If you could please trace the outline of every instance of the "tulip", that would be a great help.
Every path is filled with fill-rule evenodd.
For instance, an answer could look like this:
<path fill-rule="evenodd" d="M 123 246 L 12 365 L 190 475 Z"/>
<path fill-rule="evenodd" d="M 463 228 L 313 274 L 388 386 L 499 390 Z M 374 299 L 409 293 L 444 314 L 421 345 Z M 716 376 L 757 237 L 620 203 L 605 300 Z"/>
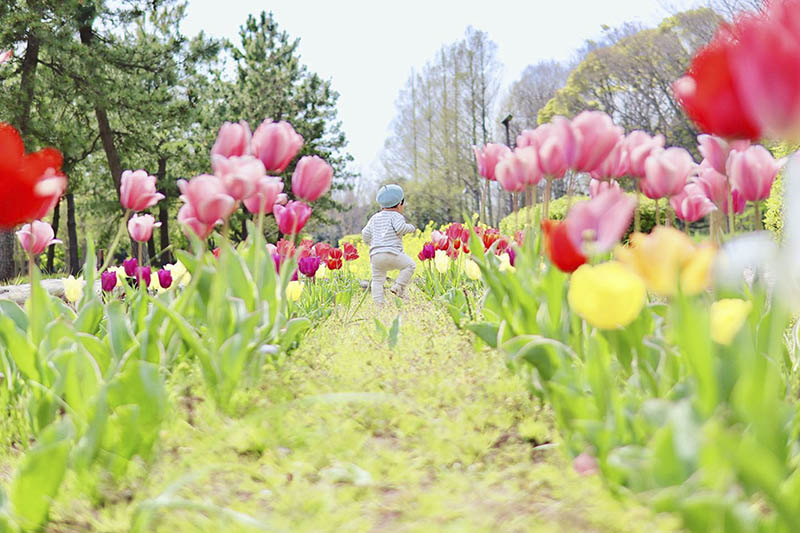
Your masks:
<path fill-rule="evenodd" d="M 570 122 L 575 133 L 577 147 L 575 160 L 573 167 L 576 171 L 590 172 L 598 167 L 602 161 L 606 159 L 615 146 L 622 140 L 623 132 L 622 128 L 614 125 L 613 121 L 609 115 L 600 111 L 583 111 Z"/>
<path fill-rule="evenodd" d="M 536 185 L 542 178 L 541 172 L 538 161 L 538 155 L 536 149 L 532 147 L 519 148 L 503 159 L 497 165 L 495 171 L 496 179 L 505 190 L 512 192 L 519 192 L 524 190 L 529 186 Z"/>
<path fill-rule="evenodd" d="M 282 239 L 278 240 L 276 248 L 279 255 L 283 258 L 292 258 L 295 254 L 296 248 L 293 242 L 289 240 L 281 238 Z"/>
<path fill-rule="evenodd" d="M 578 142 L 576 133 L 570 121 L 564 117 L 556 116 L 551 122 L 538 127 L 529 135 L 527 140 L 523 139 L 523 143 L 530 142 L 519 146 L 533 146 L 537 148 L 539 165 L 542 172 L 545 176 L 552 178 L 562 178 L 568 169 L 574 165 L 578 150 Z"/>
<path fill-rule="evenodd" d="M 344 257 L 345 261 L 351 261 L 355 260 L 359 258 L 358 249 L 354 244 L 348 242 L 342 243 L 342 248 L 344 253 Z"/>
<path fill-rule="evenodd" d="M 144 287 L 149 287 L 151 280 L 151 271 L 150 267 L 136 267 L 134 274 L 135 276 L 135 280 L 137 284 L 143 284 Z"/>
<path fill-rule="evenodd" d="M 268 243 L 267 242 L 266 247 L 267 251 L 270 256 L 274 255 L 274 254 L 278 253 L 276 244 Z"/>
<path fill-rule="evenodd" d="M 450 259 L 448 256 L 446 251 L 442 250 L 436 250 L 434 258 L 434 265 L 437 271 L 442 274 L 446 273 L 448 271 L 450 264 Z"/>
<path fill-rule="evenodd" d="M 690 174 L 696 166 L 689 152 L 682 148 L 675 147 L 653 152 L 645 163 L 646 174 L 641 183 L 642 191 L 648 198 L 655 199 L 676 195 L 683 189 Z"/>
<path fill-rule="evenodd" d="M 434 246 L 437 250 L 442 249 L 446 249 L 450 247 L 449 238 L 446 234 L 436 230 L 431 231 L 431 241 Z"/>
<path fill-rule="evenodd" d="M 430 260 L 435 257 L 436 249 L 432 243 L 425 243 L 420 253 L 419 257 L 421 261 Z"/>
<path fill-rule="evenodd" d="M 477 147 L 473 147 L 479 174 L 486 179 L 492 181 L 496 181 L 496 167 L 499 162 L 511 153 L 511 149 L 506 146 L 493 143 L 488 143 L 480 151 Z"/>
<path fill-rule="evenodd" d="M 16 233 L 18 239 L 25 251 L 35 256 L 42 253 L 52 244 L 63 242 L 54 238 L 54 232 L 50 224 L 35 219 L 32 223 L 26 224 Z"/>
<path fill-rule="evenodd" d="M 85 282 L 82 278 L 75 278 L 72 274 L 69 277 L 63 280 L 64 292 L 65 297 L 68 301 L 73 303 L 78 301 L 82 295 Z"/>
<path fill-rule="evenodd" d="M 326 263 L 329 270 L 337 270 L 342 268 L 343 262 L 343 252 L 340 248 L 336 248 L 331 250 L 329 257 Z"/>
<path fill-rule="evenodd" d="M 292 159 L 296 156 L 303 144 L 303 137 L 297 133 L 289 123 L 284 121 L 277 122 L 267 119 L 259 125 L 253 136 L 252 144 L 255 154 L 262 162 L 269 172 L 280 173 L 284 171 Z"/>
<path fill-rule="evenodd" d="M 514 250 L 513 246 L 508 246 L 506 249 L 506 255 L 508 256 L 510 265 L 515 266 L 516 251 Z"/>
<path fill-rule="evenodd" d="M 670 204 L 674 210 L 677 217 L 682 220 L 689 223 L 697 221 L 716 209 L 716 207 L 706 195 L 701 186 L 693 182 L 687 184 L 681 193 L 670 198 Z"/>
<path fill-rule="evenodd" d="M 469 280 L 476 280 L 480 279 L 482 275 L 480 268 L 474 260 L 468 259 L 464 265 L 465 274 Z"/>
<path fill-rule="evenodd" d="M 103 291 L 110 292 L 114 290 L 118 283 L 117 275 L 116 271 L 106 270 L 101 275 L 101 286 Z"/>
<path fill-rule="evenodd" d="M 564 272 L 570 273 L 575 271 L 578 267 L 586 262 L 586 257 L 581 253 L 580 248 L 576 247 L 568 236 L 566 224 L 562 221 L 545 220 L 541 222 L 545 243 L 545 249 L 550 260 L 557 268 Z"/>
<path fill-rule="evenodd" d="M 597 167 L 591 170 L 590 174 L 593 179 L 598 180 L 603 180 L 623 177 L 629 173 L 629 164 L 627 152 L 625 146 L 625 137 L 620 137 L 618 141 L 605 158 L 599 163 Z"/>
<path fill-rule="evenodd" d="M 291 280 L 288 284 L 285 291 L 286 296 L 289 301 L 295 302 L 299 300 L 302 294 L 304 287 L 302 283 L 296 280 Z"/>
<path fill-rule="evenodd" d="M 183 264 L 178 260 L 175 264 L 167 264 L 164 268 L 170 272 L 173 282 L 181 286 L 187 286 L 191 280 L 191 275 Z"/>
<path fill-rule="evenodd" d="M 319 257 L 313 256 L 309 256 L 303 258 L 298 261 L 298 266 L 300 273 L 308 277 L 314 277 L 319 267 L 321 262 Z"/>
<path fill-rule="evenodd" d="M 728 193 L 728 179 L 725 175 L 715 171 L 705 159 L 697 169 L 698 175 L 693 181 L 701 188 L 703 192 L 723 213 L 728 214 L 728 206 L 729 202 Z M 733 189 L 732 194 L 734 213 L 738 214 L 744 211 L 746 205 L 746 201 L 737 189 Z"/>
<path fill-rule="evenodd" d="M 628 170 L 632 176 L 639 178 L 645 177 L 645 162 L 652 152 L 657 150 L 663 148 L 665 140 L 663 135 L 657 135 L 652 137 L 644 131 L 632 131 L 627 137 L 625 137 L 623 149 L 626 155 Z"/>
<path fill-rule="evenodd" d="M 138 267 L 138 262 L 136 258 L 130 258 L 123 261 L 123 266 L 125 274 L 129 277 L 133 277 Z"/>
<path fill-rule="evenodd" d="M 585 452 L 584 452 L 574 458 L 573 463 L 573 467 L 577 474 L 584 476 L 596 474 L 599 470 L 596 459 L 591 455 Z"/>
<path fill-rule="evenodd" d="M 153 216 L 149 214 L 143 215 L 135 215 L 130 218 L 127 224 L 128 231 L 132 239 L 140 243 L 149 241 L 152 236 L 153 228 L 162 226 L 160 222 L 156 222 Z"/>
<path fill-rule="evenodd" d="M 54 148 L 46 148 L 37 152 L 26 154 L 23 142 L 18 131 L 9 124 L 0 123 L 0 229 L 11 229 L 19 225 L 45 216 L 54 206 L 66 187 L 66 179 L 61 173 L 62 155 Z"/>
<path fill-rule="evenodd" d="M 178 222 L 184 226 L 184 230 L 188 229 L 193 233 L 201 240 L 207 239 L 213 231 L 213 224 L 205 224 L 198 219 L 193 205 L 189 204 L 185 204 L 179 209 L 177 217 Z"/>
<path fill-rule="evenodd" d="M 121 174 L 120 193 L 120 203 L 126 209 L 133 211 L 141 211 L 153 206 L 166 196 L 156 191 L 156 177 L 148 174 L 145 170 L 139 170 L 135 171 L 127 170 Z"/>
<path fill-rule="evenodd" d="M 711 337 L 713 341 L 723 345 L 729 345 L 743 325 L 752 307 L 752 303 L 739 299 L 723 299 L 712 303 L 710 311 L 710 315 Z"/>
<path fill-rule="evenodd" d="M 485 250 L 487 250 L 497 241 L 501 238 L 499 231 L 493 228 L 488 228 L 482 233 L 481 237 Z M 433 232 L 432 235 L 433 238 Z"/>
<path fill-rule="evenodd" d="M 661 296 L 673 296 L 680 290 L 685 294 L 692 295 L 700 293 L 707 288 L 710 282 L 710 274 L 716 250 L 712 245 L 695 245 L 686 234 L 674 228 L 657 226 L 649 236 L 638 233 L 633 234 L 630 239 L 630 246 L 618 246 L 615 250 L 616 258 L 637 272 L 643 279 L 649 290 Z"/>
<path fill-rule="evenodd" d="M 238 123 L 225 122 L 219 130 L 216 141 L 212 148 L 211 153 L 212 158 L 216 155 L 226 158 L 236 156 L 248 155 L 252 153 L 251 146 L 251 131 L 247 122 L 243 120 Z"/>
<path fill-rule="evenodd" d="M 297 197 L 312 203 L 328 192 L 331 186 L 333 174 L 333 168 L 321 158 L 317 156 L 305 156 L 298 161 L 292 176 L 292 191 Z"/>
<path fill-rule="evenodd" d="M 719 137 L 711 135 L 703 134 L 698 136 L 699 152 L 704 157 L 704 161 L 716 171 L 721 174 L 727 174 L 726 166 L 728 158 L 732 151 L 741 151 L 746 149 L 749 145 L 749 141 L 734 141 L 730 143 Z"/>
<path fill-rule="evenodd" d="M 0 53 L 0 65 L 1 65 L 9 61 L 13 56 L 13 50 L 9 49 Z"/>
<path fill-rule="evenodd" d="M 618 190 L 609 190 L 587 201 L 577 203 L 570 210 L 564 222 L 567 236 L 575 249 L 581 251 L 581 255 L 593 255 L 603 253 L 612 249 L 620 240 L 630 225 L 634 210 L 636 206 L 636 200 Z"/>
<path fill-rule="evenodd" d="M 567 297 L 570 308 L 591 325 L 600 329 L 614 329 L 627 326 L 637 318 L 646 302 L 647 297 L 645 284 L 639 276 L 621 263 L 613 260 L 596 266 L 586 264 L 579 267 L 573 274 L 570 281 Z"/>
<path fill-rule="evenodd" d="M 258 184 L 261 179 L 266 177 L 266 171 L 262 162 L 252 155 L 225 157 L 218 155 L 213 155 L 211 159 L 213 169 L 217 177 L 222 180 L 225 192 L 237 202 L 251 197 L 257 190 Z"/>
<path fill-rule="evenodd" d="M 775 178 L 780 168 L 780 164 L 767 149 L 760 145 L 751 146 L 743 151 L 732 152 L 728 159 L 728 174 L 733 188 L 739 191 L 745 201 L 760 201 L 769 197 L 771 188 Z"/>
<path fill-rule="evenodd" d="M 312 252 L 315 256 L 320 258 L 322 261 L 326 261 L 330 255 L 332 248 L 329 244 L 322 242 L 315 244 L 312 248 Z M 345 259 L 347 259 L 347 249 L 345 246 Z M 345 245 L 354 246 L 349 243 L 345 243 Z M 356 250 L 356 259 L 358 254 Z"/>
<path fill-rule="evenodd" d="M 181 193 L 181 200 L 192 206 L 193 214 L 197 220 L 204 224 L 212 226 L 228 218 L 236 207 L 234 199 L 228 194 L 224 184 L 219 178 L 211 175 L 201 175 L 188 180 L 178 180 L 178 186 Z"/>
<path fill-rule="evenodd" d="M 244 199 L 244 204 L 248 211 L 252 213 L 260 213 L 269 214 L 273 212 L 273 206 L 278 203 L 279 196 L 284 187 L 284 183 L 280 178 L 271 176 L 264 176 L 257 180 L 254 193 L 249 197 Z"/>
<path fill-rule="evenodd" d="M 601 181 L 597 179 L 591 179 L 589 185 L 590 198 L 593 198 L 605 192 L 610 190 L 621 191 L 619 183 L 615 180 L 605 180 Z"/>
<path fill-rule="evenodd" d="M 279 230 L 284 234 L 291 235 L 295 235 L 299 233 L 305 225 L 311 215 L 312 210 L 309 206 L 302 202 L 296 201 L 289 201 L 286 206 L 274 205 L 273 213 L 277 221 Z"/>
<path fill-rule="evenodd" d="M 161 288 L 166 289 L 170 288 L 173 282 L 172 273 L 167 269 L 160 269 L 157 273 L 158 282 Z"/>
<path fill-rule="evenodd" d="M 509 272 L 513 273 L 516 270 L 512 263 L 511 259 L 511 255 L 507 254 L 503 254 L 499 256 L 499 261 L 498 270 L 501 272 Z"/>

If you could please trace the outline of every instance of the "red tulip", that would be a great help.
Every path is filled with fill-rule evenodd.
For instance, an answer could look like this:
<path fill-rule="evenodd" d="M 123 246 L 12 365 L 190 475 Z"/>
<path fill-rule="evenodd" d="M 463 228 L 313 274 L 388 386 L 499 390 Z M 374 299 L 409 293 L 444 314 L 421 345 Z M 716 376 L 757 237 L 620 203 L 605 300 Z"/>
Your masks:
<path fill-rule="evenodd" d="M 295 258 L 298 260 L 312 255 L 312 249 L 314 245 L 313 241 L 310 239 L 302 239 L 297 245 L 295 251 Z"/>
<path fill-rule="evenodd" d="M 252 155 L 225 157 L 218 155 L 212 155 L 211 162 L 215 175 L 223 182 L 226 193 L 236 201 L 243 200 L 250 197 L 256 192 L 259 180 L 266 177 L 266 171 L 262 162 Z"/>
<path fill-rule="evenodd" d="M 279 229 L 281 233 L 294 235 L 299 233 L 305 225 L 312 213 L 312 209 L 304 203 L 299 201 L 289 201 L 286 206 L 279 205 L 275 205 L 273 209 L 273 213 L 278 224 Z"/>
<path fill-rule="evenodd" d="M 343 252 L 340 248 L 336 248 L 331 250 L 330 255 L 326 263 L 329 270 L 337 270 L 342 268 L 343 262 Z"/>
<path fill-rule="evenodd" d="M 486 179 L 492 181 L 496 181 L 496 167 L 499 162 L 511 153 L 511 149 L 506 146 L 498 144 L 491 143 L 485 145 L 480 151 L 477 147 L 473 147 L 479 174 Z"/>
<path fill-rule="evenodd" d="M 488 228 L 482 232 L 481 238 L 484 245 L 484 249 L 487 250 L 497 241 L 499 240 L 501 236 L 498 230 L 492 228 Z"/>
<path fill-rule="evenodd" d="M 333 248 L 327 243 L 323 242 L 320 242 L 313 245 L 312 250 L 311 249 L 313 255 L 320 258 L 323 262 L 327 260 L 330 255 L 330 253 Z"/>
<path fill-rule="evenodd" d="M 181 194 L 181 200 L 192 206 L 195 217 L 201 222 L 208 225 L 213 225 L 228 218 L 236 207 L 234 199 L 229 195 L 223 182 L 215 176 L 209 175 L 200 175 L 188 181 L 179 179 L 178 184 Z"/>
<path fill-rule="evenodd" d="M 623 129 L 614 125 L 613 121 L 609 115 L 600 111 L 583 111 L 574 118 L 571 123 L 576 139 L 576 157 L 573 167 L 576 171 L 590 172 L 598 167 L 614 148 L 623 138 Z"/>
<path fill-rule="evenodd" d="M 243 120 L 238 123 L 225 122 L 221 127 L 214 145 L 211 151 L 211 156 L 218 155 L 226 158 L 234 156 L 240 156 L 252 154 L 251 145 L 251 133 L 250 128 L 247 122 Z"/>
<path fill-rule="evenodd" d="M 145 170 L 139 170 L 135 171 L 127 170 L 121 174 L 120 195 L 120 203 L 126 209 L 134 211 L 141 211 L 153 206 L 166 196 L 156 191 L 156 177 L 148 174 Z"/>
<path fill-rule="evenodd" d="M 35 219 L 33 222 L 24 225 L 16 234 L 19 241 L 25 251 L 33 255 L 38 255 L 42 253 L 52 244 L 63 242 L 54 238 L 54 231 L 50 224 Z"/>
<path fill-rule="evenodd" d="M 279 255 L 283 258 L 292 258 L 295 254 L 296 248 L 293 242 L 289 240 L 281 238 L 282 239 L 278 240 L 276 248 Z"/>
<path fill-rule="evenodd" d="M 522 147 L 515 150 L 509 155 L 501 160 L 497 165 L 495 169 L 495 175 L 497 180 L 506 191 L 517 192 L 523 191 L 528 186 L 536 185 L 541 180 L 542 176 L 539 166 L 537 150 L 533 147 Z"/>
<path fill-rule="evenodd" d="M 10 229 L 20 224 L 45 216 L 58 200 L 66 187 L 66 179 L 61 173 L 62 155 L 54 148 L 46 148 L 34 153 L 25 154 L 23 141 L 15 128 L 8 124 L 0 123 L 0 228 Z"/>
<path fill-rule="evenodd" d="M 682 192 L 670 198 L 670 204 L 674 210 L 677 217 L 686 222 L 694 222 L 702 218 L 717 208 L 706 195 L 702 187 L 696 183 L 691 182 L 687 184 Z"/>
<path fill-rule="evenodd" d="M 618 243 L 630 225 L 636 205 L 636 200 L 618 189 L 611 189 L 599 194 L 590 200 L 577 203 L 571 208 L 564 222 L 566 233 L 575 249 L 586 255 L 593 255 L 609 251 Z"/>
<path fill-rule="evenodd" d="M 158 227 L 161 226 L 161 222 L 156 223 L 154 217 L 148 213 L 144 215 L 134 215 L 128 220 L 127 227 L 130 235 L 132 239 L 140 243 L 149 241 L 152 235 L 154 227 Z"/>
<path fill-rule="evenodd" d="M 568 235 L 566 226 L 563 221 L 545 220 L 542 223 L 542 228 L 545 240 L 545 249 L 550 260 L 555 266 L 564 272 L 570 273 L 586 262 L 586 257 L 581 254 L 580 250 L 573 245 Z"/>
<path fill-rule="evenodd" d="M 759 201 L 768 198 L 774 180 L 780 168 L 780 164 L 767 149 L 759 145 L 754 145 L 741 152 L 732 152 L 728 159 L 727 168 L 730 181 L 734 189 L 740 192 L 745 201 Z"/>
<path fill-rule="evenodd" d="M 641 181 L 642 192 L 649 198 L 657 199 L 674 195 L 680 193 L 685 185 L 690 174 L 696 166 L 689 152 L 682 148 L 676 147 L 671 147 L 664 150 L 654 151 L 647 160 L 645 164 L 646 175 Z"/>
<path fill-rule="evenodd" d="M 343 251 L 344 255 L 344 259 L 347 261 L 351 261 L 355 260 L 359 258 L 357 247 L 353 244 L 348 242 L 344 242 L 342 246 Z"/>
<path fill-rule="evenodd" d="M 332 183 L 333 172 L 333 168 L 321 158 L 317 156 L 305 156 L 298 161 L 292 176 L 292 191 L 297 197 L 310 202 L 315 201 L 329 191 Z"/>
<path fill-rule="evenodd" d="M 643 131 L 636 130 L 627 135 L 624 140 L 624 151 L 626 155 L 628 171 L 633 177 L 642 178 L 645 176 L 645 162 L 653 151 L 663 148 L 665 140 L 663 135 L 651 136 Z"/>
<path fill-rule="evenodd" d="M 244 206 L 252 213 L 262 213 L 269 214 L 273 212 L 273 206 L 279 202 L 279 197 L 284 187 L 284 183 L 280 178 L 271 176 L 265 176 L 257 180 L 255 192 L 248 198 L 244 199 Z"/>
<path fill-rule="evenodd" d="M 298 153 L 303 144 L 303 137 L 297 133 L 289 123 L 284 121 L 277 122 L 267 119 L 259 125 L 253 136 L 252 144 L 255 154 L 262 162 L 268 171 L 278 173 L 283 172 L 291 161 Z"/>

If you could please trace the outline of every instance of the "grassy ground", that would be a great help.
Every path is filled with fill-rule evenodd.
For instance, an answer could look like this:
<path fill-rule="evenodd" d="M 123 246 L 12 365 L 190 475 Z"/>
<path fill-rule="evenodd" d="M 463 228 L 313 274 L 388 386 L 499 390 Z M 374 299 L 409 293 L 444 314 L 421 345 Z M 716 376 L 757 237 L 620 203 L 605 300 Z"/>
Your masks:
<path fill-rule="evenodd" d="M 612 499 L 596 477 L 580 478 L 574 474 L 549 425 L 547 414 L 528 398 L 523 381 L 508 372 L 498 353 L 474 351 L 469 337 L 458 332 L 443 310 L 416 295 L 409 303 L 377 311 L 368 306 L 348 325 L 331 321 L 314 330 L 292 356 L 250 390 L 238 393 L 236 418 L 222 417 L 204 397 L 201 381 L 188 364 L 172 377 L 173 408 L 156 459 L 148 466 L 141 465 L 121 485 L 102 482 L 96 487 L 73 476 L 55 503 L 49 531 L 128 531 L 137 508 L 142 531 L 377 531 L 490 531 L 651 532 L 672 530 L 673 523 L 634 504 Z M 375 316 L 388 326 L 400 314 L 399 340 L 393 350 L 377 331 Z"/>

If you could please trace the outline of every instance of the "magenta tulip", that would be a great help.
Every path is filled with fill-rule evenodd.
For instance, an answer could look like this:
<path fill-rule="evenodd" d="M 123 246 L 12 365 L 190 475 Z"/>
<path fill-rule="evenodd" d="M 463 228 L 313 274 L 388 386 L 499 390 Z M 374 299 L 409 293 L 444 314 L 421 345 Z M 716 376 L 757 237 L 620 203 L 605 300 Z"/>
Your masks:
<path fill-rule="evenodd" d="M 499 162 L 512 152 L 507 146 L 493 143 L 488 143 L 480 151 L 477 147 L 473 147 L 479 174 L 486 179 L 492 181 L 496 181 L 496 167 Z"/>
<path fill-rule="evenodd" d="M 185 204 L 178 210 L 177 219 L 180 224 L 184 226 L 184 232 L 188 237 L 189 235 L 186 230 L 190 231 L 200 239 L 203 240 L 207 239 L 213 231 L 214 224 L 207 224 L 199 220 L 193 205 L 191 204 Z"/>
<path fill-rule="evenodd" d="M 228 218 L 235 208 L 235 200 L 227 192 L 224 182 L 215 176 L 209 175 L 200 175 L 188 181 L 179 179 L 178 184 L 181 194 L 181 200 L 192 206 L 194 216 L 201 222 L 208 225 L 213 225 Z"/>
<path fill-rule="evenodd" d="M 255 156 L 260 159 L 268 171 L 278 173 L 283 172 L 302 147 L 304 141 L 302 136 L 298 134 L 287 121 L 275 122 L 268 119 L 261 123 L 254 133 L 252 143 Z"/>
<path fill-rule="evenodd" d="M 154 227 L 162 226 L 160 222 L 156 223 L 154 217 L 148 213 L 144 215 L 135 215 L 130 218 L 127 224 L 128 231 L 132 239 L 138 242 L 145 242 L 149 241 L 152 235 Z"/>
<path fill-rule="evenodd" d="M 295 235 L 299 233 L 305 225 L 312 213 L 312 209 L 304 203 L 299 201 L 289 201 L 286 206 L 280 205 L 275 205 L 273 209 L 273 213 L 276 219 L 280 232 L 287 235 Z"/>
<path fill-rule="evenodd" d="M 541 171 L 539 167 L 537 151 L 534 147 L 523 147 L 517 149 L 498 163 L 495 170 L 495 175 L 498 182 L 506 191 L 517 192 L 523 191 L 526 187 L 537 184 L 542 178 Z"/>
<path fill-rule="evenodd" d="M 702 187 L 698 183 L 691 182 L 686 185 L 681 193 L 670 198 L 670 204 L 674 210 L 677 217 L 682 220 L 689 223 L 697 221 L 716 209 L 717 209 L 713 202 L 707 197 Z"/>
<path fill-rule="evenodd" d="M 321 263 L 321 259 L 316 256 L 307 256 L 299 259 L 298 264 L 298 269 L 300 273 L 307 277 L 313 278 L 315 275 Z"/>
<path fill-rule="evenodd" d="M 135 258 L 129 258 L 123 261 L 123 268 L 126 276 L 130 277 L 134 276 L 135 272 L 138 267 L 138 260 Z"/>
<path fill-rule="evenodd" d="M 170 271 L 165 269 L 160 269 L 157 273 L 159 284 L 162 289 L 167 289 L 172 285 L 173 279 Z"/>
<path fill-rule="evenodd" d="M 623 137 L 623 131 L 621 127 L 616 126 L 609 115 L 600 111 L 584 111 L 579 114 L 570 122 L 575 134 L 577 148 L 575 161 L 573 167 L 576 171 L 590 172 L 599 166 Z"/>
<path fill-rule="evenodd" d="M 603 180 L 591 179 L 589 185 L 590 198 L 593 198 L 609 190 L 614 190 L 621 191 L 619 183 L 615 180 Z"/>
<path fill-rule="evenodd" d="M 619 190 L 610 189 L 598 195 L 590 200 L 577 203 L 570 210 L 565 221 L 567 237 L 576 250 L 580 250 L 585 255 L 600 254 L 612 249 L 620 240 L 630 225 L 634 210 L 636 206 L 636 200 Z"/>
<path fill-rule="evenodd" d="M 731 152 L 728 158 L 727 167 L 728 174 L 732 187 L 740 192 L 745 201 L 760 201 L 769 197 L 771 188 L 775 178 L 780 169 L 780 164 L 767 149 L 759 145 L 754 145 L 743 151 Z"/>
<path fill-rule="evenodd" d="M 284 183 L 280 178 L 272 176 L 265 176 L 258 180 L 254 194 L 244 200 L 245 207 L 252 213 L 263 213 L 268 214 L 273 212 L 273 206 L 279 202 Z"/>
<path fill-rule="evenodd" d="M 266 170 L 262 162 L 252 155 L 234 156 L 227 158 L 217 155 L 212 155 L 211 160 L 215 175 L 221 179 L 225 187 L 227 194 L 237 201 L 250 197 L 255 191 L 259 180 L 266 176 Z"/>
<path fill-rule="evenodd" d="M 298 162 L 293 173 L 291 181 L 292 191 L 295 196 L 306 201 L 311 202 L 315 201 L 329 191 L 331 186 L 333 174 L 333 168 L 321 158 L 317 156 L 304 156 Z"/>
<path fill-rule="evenodd" d="M 247 122 L 243 120 L 238 123 L 225 122 L 220 129 L 215 143 L 212 148 L 211 152 L 211 156 L 218 155 L 224 157 L 242 156 L 252 154 L 251 143 L 252 136 L 250 128 Z"/>
<path fill-rule="evenodd" d="M 137 285 L 143 282 L 143 286 L 146 288 L 149 287 L 151 279 L 151 271 L 150 267 L 137 267 L 134 272 L 135 280 Z"/>
<path fill-rule="evenodd" d="M 31 223 L 23 225 L 21 229 L 15 233 L 23 249 L 30 254 L 34 255 L 38 255 L 42 253 L 52 244 L 63 242 L 54 238 L 54 231 L 50 224 L 39 220 L 35 220 Z"/>
<path fill-rule="evenodd" d="M 647 159 L 653 151 L 663 148 L 665 140 L 664 135 L 651 136 L 643 131 L 636 130 L 631 132 L 624 140 L 628 171 L 630 175 L 637 178 L 642 178 L 646 176 L 645 163 Z"/>
<path fill-rule="evenodd" d="M 101 275 L 101 286 L 103 291 L 109 292 L 113 291 L 117 284 L 117 273 L 114 271 L 104 271 Z"/>
<path fill-rule="evenodd" d="M 148 174 L 145 170 L 135 170 L 137 171 L 126 170 L 121 174 L 120 193 L 120 202 L 124 208 L 134 211 L 141 211 L 153 206 L 166 196 L 156 191 L 156 177 Z"/>
<path fill-rule="evenodd" d="M 664 150 L 654 151 L 647 160 L 645 164 L 645 176 L 641 181 L 642 192 L 649 198 L 656 199 L 672 196 L 680 193 L 686 184 L 688 177 L 696 166 L 689 152 L 682 148 L 676 147 L 671 147 Z"/>

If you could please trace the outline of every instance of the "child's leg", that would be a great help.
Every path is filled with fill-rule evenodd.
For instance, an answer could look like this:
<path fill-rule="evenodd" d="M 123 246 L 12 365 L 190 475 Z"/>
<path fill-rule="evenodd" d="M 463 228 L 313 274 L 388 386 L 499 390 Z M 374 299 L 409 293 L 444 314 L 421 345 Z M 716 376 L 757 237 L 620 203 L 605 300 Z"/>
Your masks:
<path fill-rule="evenodd" d="M 384 286 L 387 276 L 386 256 L 391 254 L 379 253 L 370 257 L 372 272 L 371 292 L 374 302 L 380 304 L 384 303 Z"/>
<path fill-rule="evenodd" d="M 394 268 L 400 271 L 394 284 L 392 290 L 401 297 L 405 295 L 405 290 L 411 279 L 414 273 L 416 265 L 414 261 L 410 257 L 405 254 L 400 254 L 394 257 Z"/>

